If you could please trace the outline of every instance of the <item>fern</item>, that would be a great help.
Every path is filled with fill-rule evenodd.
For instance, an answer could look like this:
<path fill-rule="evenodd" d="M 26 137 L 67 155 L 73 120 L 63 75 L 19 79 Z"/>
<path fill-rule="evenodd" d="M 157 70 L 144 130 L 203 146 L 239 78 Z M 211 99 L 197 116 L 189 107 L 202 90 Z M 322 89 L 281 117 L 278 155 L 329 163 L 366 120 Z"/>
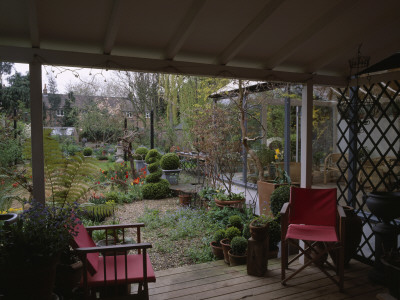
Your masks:
<path fill-rule="evenodd" d="M 67 203 L 72 203 L 82 198 L 91 188 L 94 176 L 97 169 L 93 162 L 92 158 L 86 158 L 80 153 L 69 157 L 65 157 L 57 140 L 56 140 L 50 136 L 50 131 L 46 130 L 44 132 L 44 168 L 45 178 L 46 200 L 58 204 L 62 206 Z M 31 159 L 30 141 L 27 141 L 24 153 L 25 159 Z"/>

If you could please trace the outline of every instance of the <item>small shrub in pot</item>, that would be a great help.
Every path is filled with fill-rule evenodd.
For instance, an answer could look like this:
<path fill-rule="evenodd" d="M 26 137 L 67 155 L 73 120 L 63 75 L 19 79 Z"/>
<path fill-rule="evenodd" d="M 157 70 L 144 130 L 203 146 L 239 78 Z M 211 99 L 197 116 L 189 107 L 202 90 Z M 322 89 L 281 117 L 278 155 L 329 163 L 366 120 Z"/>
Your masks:
<path fill-rule="evenodd" d="M 239 229 L 242 229 L 243 227 L 243 223 L 242 218 L 238 215 L 233 215 L 229 217 L 229 226 L 231 226 L 235 227 Z"/>
<path fill-rule="evenodd" d="M 226 234 L 226 238 L 230 241 L 232 241 L 233 238 L 239 236 L 241 236 L 241 233 L 239 229 L 235 227 L 229 227 L 228 229 L 227 227 Z"/>
<path fill-rule="evenodd" d="M 284 203 L 289 202 L 290 196 L 290 186 L 288 185 L 284 185 L 279 187 L 273 191 L 270 197 L 270 204 L 271 210 L 274 216 L 277 218 L 284 204 Z"/>
<path fill-rule="evenodd" d="M 215 241 L 215 245 L 218 247 L 221 247 L 220 241 L 225 238 L 226 235 L 225 230 L 221 229 L 215 232 L 213 236 L 213 240 Z"/>
<path fill-rule="evenodd" d="M 161 168 L 164 170 L 175 170 L 179 169 L 180 165 L 180 161 L 178 155 L 175 153 L 168 153 L 164 155 L 163 155 L 160 161 Z"/>
<path fill-rule="evenodd" d="M 241 256 L 245 255 L 245 254 L 247 250 L 247 246 L 248 242 L 247 241 L 244 237 L 240 236 L 237 236 L 233 238 L 231 242 L 231 250 L 233 255 Z"/>
<path fill-rule="evenodd" d="M 139 160 L 144 160 L 149 150 L 147 148 L 143 147 L 138 147 L 135 152 L 134 157 L 134 159 Z"/>

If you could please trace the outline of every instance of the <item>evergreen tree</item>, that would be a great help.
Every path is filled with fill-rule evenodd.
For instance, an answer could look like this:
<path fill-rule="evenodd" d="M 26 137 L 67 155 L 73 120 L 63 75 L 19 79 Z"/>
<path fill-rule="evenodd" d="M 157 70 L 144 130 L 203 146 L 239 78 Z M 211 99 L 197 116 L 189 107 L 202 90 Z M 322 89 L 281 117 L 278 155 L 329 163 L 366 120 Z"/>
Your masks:
<path fill-rule="evenodd" d="M 30 87 L 29 72 L 27 75 L 23 75 L 17 71 L 15 74 L 11 76 L 7 80 L 10 86 L 2 87 L 0 89 L 0 100 L 1 104 L 0 105 L 5 110 L 7 114 L 11 114 L 13 109 L 19 106 L 19 102 L 21 102 L 25 108 L 29 108 L 30 102 Z"/>
<path fill-rule="evenodd" d="M 64 115 L 63 122 L 62 126 L 67 127 L 71 127 L 75 126 L 78 120 L 78 110 L 75 106 L 75 98 L 72 91 L 68 93 L 68 97 L 69 98 L 65 99 L 64 111 Z"/>

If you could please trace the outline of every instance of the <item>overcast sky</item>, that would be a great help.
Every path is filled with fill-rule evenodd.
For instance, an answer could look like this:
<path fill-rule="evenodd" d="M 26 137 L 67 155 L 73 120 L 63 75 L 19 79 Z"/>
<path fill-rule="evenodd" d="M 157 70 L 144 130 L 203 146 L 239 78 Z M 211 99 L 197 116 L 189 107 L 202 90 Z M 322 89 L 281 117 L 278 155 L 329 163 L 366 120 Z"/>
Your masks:
<path fill-rule="evenodd" d="M 46 73 L 51 73 L 55 76 L 57 76 L 56 80 L 59 93 L 67 93 L 66 86 L 70 83 L 79 83 L 81 80 L 88 81 L 89 78 L 95 76 L 101 80 L 109 79 L 112 73 L 111 71 L 100 70 L 96 69 L 87 69 L 68 67 L 60 67 L 58 68 L 50 66 L 42 66 L 42 85 L 47 84 L 48 80 Z M 29 70 L 29 64 L 23 64 L 15 63 L 13 73 L 16 71 L 22 73 L 24 76 Z M 3 83 L 7 85 L 7 81 L 3 79 Z M 5 75 L 5 79 L 7 78 Z"/>

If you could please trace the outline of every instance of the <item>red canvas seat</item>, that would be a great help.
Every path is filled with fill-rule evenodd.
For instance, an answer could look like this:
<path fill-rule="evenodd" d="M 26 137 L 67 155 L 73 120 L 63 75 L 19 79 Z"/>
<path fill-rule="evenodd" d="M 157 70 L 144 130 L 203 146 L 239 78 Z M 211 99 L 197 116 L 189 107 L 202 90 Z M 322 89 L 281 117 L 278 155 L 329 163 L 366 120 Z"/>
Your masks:
<path fill-rule="evenodd" d="M 282 255 L 281 264 L 281 274 L 282 284 L 286 285 L 287 281 L 314 262 L 318 268 L 343 290 L 344 254 L 344 221 L 345 215 L 342 207 L 336 205 L 337 195 L 337 189 L 308 189 L 291 187 L 290 202 L 284 205 L 281 212 Z M 286 276 L 286 270 L 291 263 L 298 259 L 303 254 L 307 258 L 306 263 L 287 277 Z M 331 251 L 335 251 L 338 255 L 337 266 L 335 267 L 326 260 L 321 263 L 321 259 Z M 290 243 L 298 247 L 300 253 L 290 261 L 288 261 L 288 244 Z M 304 249 L 298 245 L 298 240 L 304 241 L 306 248 Z M 329 269 L 335 271 L 336 277 L 329 273 Z"/>
<path fill-rule="evenodd" d="M 132 283 L 139 283 L 137 296 L 143 299 L 148 299 L 148 282 L 156 282 L 155 274 L 146 250 L 152 247 L 149 243 L 140 243 L 140 229 L 145 224 L 139 223 L 140 224 L 92 226 L 86 228 L 82 225 L 78 225 L 74 228 L 78 233 L 74 238 L 72 245 L 81 256 L 84 264 L 83 280 L 80 284 L 84 287 L 86 299 L 100 291 L 104 291 L 104 287 L 119 287 L 124 286 L 128 287 Z M 92 230 L 114 230 L 114 237 L 117 230 L 124 230 L 127 228 L 136 228 L 138 243 L 97 247 L 91 237 Z M 130 250 L 135 250 L 137 254 L 128 254 Z M 125 233 L 123 232 L 123 243 L 125 238 Z M 127 292 L 130 289 L 126 288 Z M 115 290 L 122 290 L 116 288 Z"/>

